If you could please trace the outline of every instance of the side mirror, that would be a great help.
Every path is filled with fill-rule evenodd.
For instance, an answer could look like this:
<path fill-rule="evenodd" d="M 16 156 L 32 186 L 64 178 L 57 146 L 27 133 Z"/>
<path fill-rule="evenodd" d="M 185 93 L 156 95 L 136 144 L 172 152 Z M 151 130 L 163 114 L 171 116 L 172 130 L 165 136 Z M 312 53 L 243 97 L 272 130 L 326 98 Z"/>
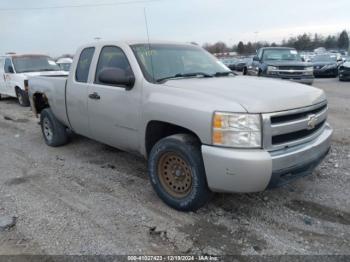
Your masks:
<path fill-rule="evenodd" d="M 253 59 L 253 61 L 260 61 L 260 60 L 258 56 L 254 56 Z"/>
<path fill-rule="evenodd" d="M 14 70 L 12 66 L 10 66 L 12 65 L 8 66 L 8 72 L 13 74 L 14 72 Z"/>
<path fill-rule="evenodd" d="M 125 70 L 118 68 L 106 68 L 101 71 L 98 75 L 98 79 L 101 83 L 105 84 L 121 86 L 125 86 L 127 90 L 131 90 L 134 85 L 135 81 L 135 77 L 133 76 L 127 76 Z"/>

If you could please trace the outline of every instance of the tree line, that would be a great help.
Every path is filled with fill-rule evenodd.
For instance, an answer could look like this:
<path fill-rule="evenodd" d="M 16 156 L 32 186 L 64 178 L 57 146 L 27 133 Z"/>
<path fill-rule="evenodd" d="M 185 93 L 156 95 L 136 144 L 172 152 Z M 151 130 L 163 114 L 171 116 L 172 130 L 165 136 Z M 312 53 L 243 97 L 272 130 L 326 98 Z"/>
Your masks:
<path fill-rule="evenodd" d="M 328 49 L 332 49 L 349 50 L 349 36 L 346 30 L 343 30 L 340 34 L 336 35 L 329 35 L 325 37 L 323 35 L 315 33 L 316 34 L 306 34 L 308 33 L 301 34 L 295 37 L 291 37 L 283 40 L 280 44 L 273 42 L 272 43 L 266 42 L 249 42 L 245 43 L 241 41 L 237 44 L 231 47 L 227 46 L 224 42 L 220 41 L 214 44 L 207 43 L 202 46 L 211 53 L 219 53 L 236 52 L 241 55 L 254 54 L 256 50 L 262 47 L 276 47 L 280 46 L 291 47 L 295 48 L 300 51 L 312 51 L 317 48 L 322 47 Z"/>

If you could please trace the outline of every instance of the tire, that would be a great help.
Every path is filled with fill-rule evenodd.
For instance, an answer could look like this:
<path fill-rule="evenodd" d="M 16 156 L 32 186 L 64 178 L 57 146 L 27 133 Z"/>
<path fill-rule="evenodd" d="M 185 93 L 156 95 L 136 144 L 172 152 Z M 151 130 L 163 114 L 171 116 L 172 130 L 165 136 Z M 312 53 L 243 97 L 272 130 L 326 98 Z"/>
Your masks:
<path fill-rule="evenodd" d="M 24 91 L 19 88 L 17 88 L 16 91 L 18 101 L 20 105 L 24 107 L 28 107 L 30 105 L 28 93 Z"/>
<path fill-rule="evenodd" d="M 41 113 L 40 118 L 40 123 L 44 139 L 47 145 L 52 147 L 56 147 L 64 145 L 68 143 L 68 139 L 67 128 L 58 121 L 49 108 L 45 108 Z"/>
<path fill-rule="evenodd" d="M 151 183 L 158 196 L 168 205 L 173 208 L 180 211 L 196 211 L 207 203 L 210 199 L 213 193 L 209 189 L 207 183 L 204 165 L 200 148 L 200 142 L 192 136 L 187 134 L 177 134 L 165 138 L 156 143 L 150 153 L 148 161 L 148 171 Z"/>

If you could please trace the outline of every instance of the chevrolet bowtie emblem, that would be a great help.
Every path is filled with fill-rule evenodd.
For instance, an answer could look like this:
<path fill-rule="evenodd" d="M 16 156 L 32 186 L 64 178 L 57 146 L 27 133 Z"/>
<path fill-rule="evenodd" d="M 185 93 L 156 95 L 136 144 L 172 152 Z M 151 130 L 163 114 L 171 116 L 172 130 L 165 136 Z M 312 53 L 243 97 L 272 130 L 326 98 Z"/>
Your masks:
<path fill-rule="evenodd" d="M 317 116 L 314 114 L 312 114 L 308 116 L 308 124 L 307 122 L 308 128 L 306 129 L 310 130 L 315 128 L 318 120 Z"/>

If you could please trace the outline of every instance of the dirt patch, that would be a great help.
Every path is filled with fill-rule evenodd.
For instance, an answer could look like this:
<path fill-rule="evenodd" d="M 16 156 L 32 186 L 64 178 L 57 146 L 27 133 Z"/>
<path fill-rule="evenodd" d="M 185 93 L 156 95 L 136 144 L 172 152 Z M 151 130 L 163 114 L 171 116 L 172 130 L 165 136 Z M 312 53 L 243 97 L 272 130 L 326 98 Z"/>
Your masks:
<path fill-rule="evenodd" d="M 308 201 L 298 200 L 293 200 L 285 205 L 287 207 L 295 211 L 306 215 L 312 217 L 320 219 L 334 223 L 339 223 L 345 225 L 350 225 L 350 213 L 329 207 L 316 203 Z"/>
<path fill-rule="evenodd" d="M 232 231 L 226 227 L 222 225 L 217 225 L 204 220 L 200 220 L 194 224 L 185 226 L 179 229 L 183 232 L 189 235 L 193 243 L 194 247 L 209 255 L 216 255 L 222 253 L 229 255 L 233 255 L 242 254 L 243 251 L 248 248 L 253 248 L 256 252 L 260 252 L 268 247 L 268 244 L 264 240 L 260 238 L 252 231 L 242 226 L 237 230 Z M 210 249 L 206 248 L 210 247 Z"/>

